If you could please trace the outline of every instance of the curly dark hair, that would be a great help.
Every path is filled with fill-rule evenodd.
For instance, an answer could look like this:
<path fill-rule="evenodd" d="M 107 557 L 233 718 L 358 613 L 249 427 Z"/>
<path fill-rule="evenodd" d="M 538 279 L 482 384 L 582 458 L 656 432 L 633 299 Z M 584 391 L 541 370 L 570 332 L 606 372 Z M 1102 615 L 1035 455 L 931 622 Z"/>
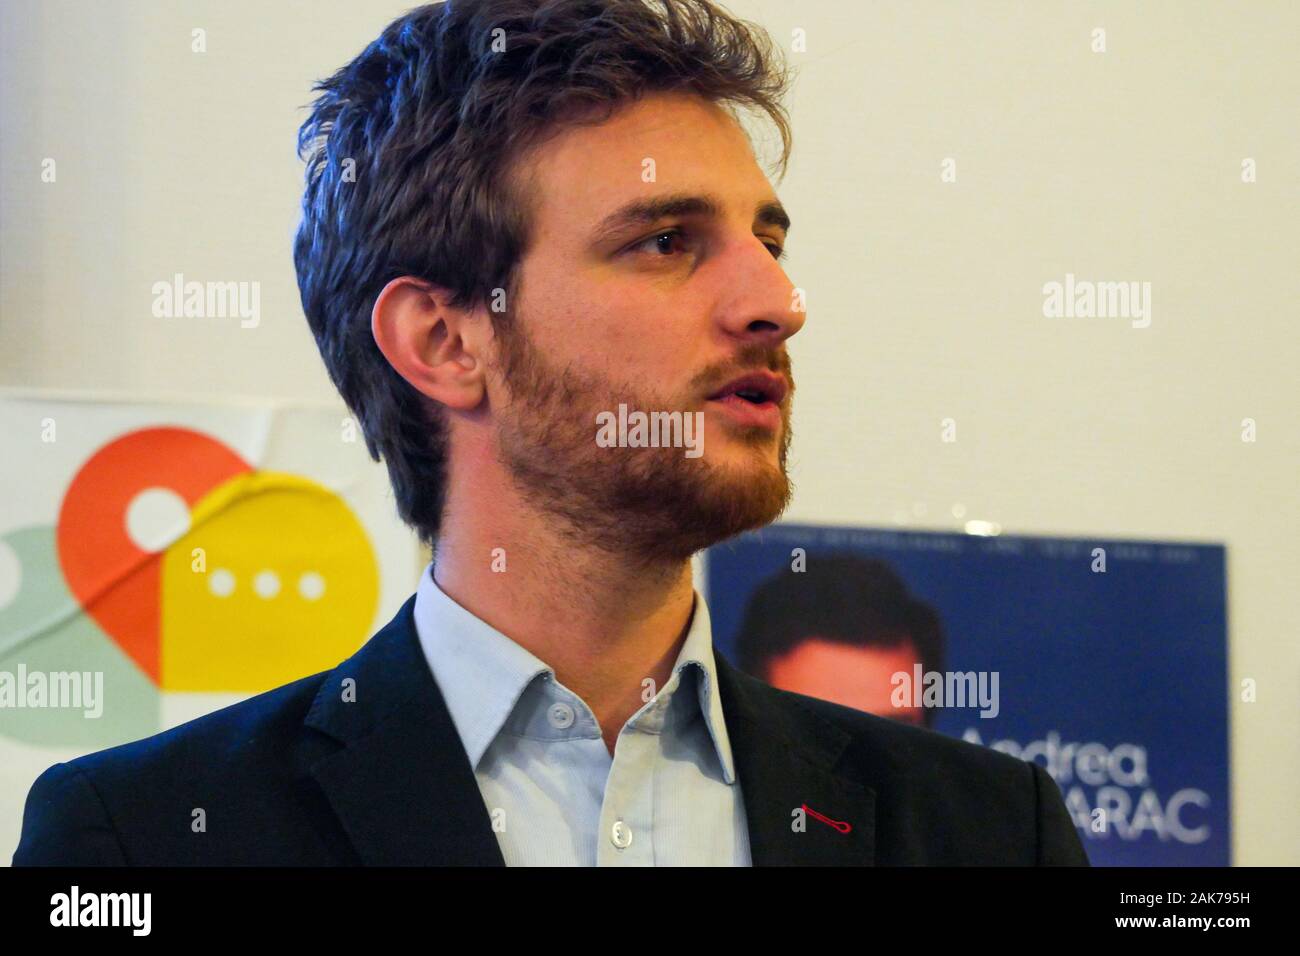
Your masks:
<path fill-rule="evenodd" d="M 416 8 L 392 23 L 354 60 L 312 88 L 319 93 L 298 135 L 298 152 L 306 164 L 302 217 L 293 248 L 303 308 L 331 378 L 359 422 L 371 457 L 386 462 L 399 515 L 430 546 L 437 536 L 445 501 L 446 427 L 438 407 L 404 380 L 380 353 L 369 328 L 373 303 L 388 281 L 407 274 L 448 289 L 454 308 L 476 308 L 503 294 L 512 303 L 519 263 L 528 244 L 532 211 L 515 179 L 517 163 L 528 150 L 569 123 L 597 123 L 645 93 L 680 92 L 698 95 L 732 112 L 738 107 L 761 110 L 776 124 L 783 145 L 777 165 L 783 175 L 792 148 L 789 121 L 782 102 L 791 79 L 783 57 L 762 28 L 733 17 L 709 0 L 449 0 Z M 496 335 L 509 336 L 509 313 L 491 313 Z"/>

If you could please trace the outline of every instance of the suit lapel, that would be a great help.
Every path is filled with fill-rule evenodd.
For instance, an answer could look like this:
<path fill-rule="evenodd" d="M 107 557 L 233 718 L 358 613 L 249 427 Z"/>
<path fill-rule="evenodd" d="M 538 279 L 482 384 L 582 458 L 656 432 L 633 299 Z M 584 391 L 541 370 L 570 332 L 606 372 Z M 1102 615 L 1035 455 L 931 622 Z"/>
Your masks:
<path fill-rule="evenodd" d="M 312 765 L 311 772 L 365 865 L 505 865 L 489 816 L 460 738 L 421 650 L 413 623 L 414 594 L 384 628 L 325 678 L 304 723 L 338 741 L 342 747 Z M 753 865 L 871 865 L 874 854 L 874 790 L 834 770 L 850 736 L 802 707 L 791 697 L 733 668 L 720 653 L 715 653 L 720 694 L 748 820 L 751 857 Z M 793 811 L 805 807 L 852 827 L 847 834 L 808 814 L 803 833 L 792 829 Z"/>
<path fill-rule="evenodd" d="M 344 746 L 311 766 L 311 772 L 365 865 L 505 865 L 472 769 L 444 701 L 421 650 L 414 627 L 412 595 L 389 624 L 326 677 L 304 723 L 332 737 Z M 349 687 L 355 699 L 344 699 Z"/>
<path fill-rule="evenodd" d="M 742 790 L 749 830 L 751 858 L 753 866 L 794 865 L 860 866 L 873 864 L 875 844 L 875 792 L 864 784 L 834 771 L 836 762 L 850 741 L 848 734 L 800 706 L 791 695 L 775 689 L 732 667 L 719 652 L 714 654 L 727 729 Z M 847 834 L 807 813 L 803 833 L 793 830 L 794 812 L 805 807 L 852 827 Z"/>

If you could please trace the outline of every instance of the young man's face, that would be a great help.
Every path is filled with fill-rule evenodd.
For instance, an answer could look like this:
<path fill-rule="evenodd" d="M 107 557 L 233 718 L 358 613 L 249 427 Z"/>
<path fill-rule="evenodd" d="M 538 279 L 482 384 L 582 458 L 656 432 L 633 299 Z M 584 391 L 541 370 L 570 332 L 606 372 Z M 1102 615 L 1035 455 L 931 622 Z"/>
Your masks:
<path fill-rule="evenodd" d="M 785 464 L 793 383 L 784 341 L 800 329 L 806 316 L 776 255 L 785 244 L 784 214 L 740 127 L 724 110 L 694 96 L 655 95 L 623 108 L 600 125 L 570 127 L 531 152 L 518 169 L 534 208 L 533 228 L 511 312 L 511 330 L 498 337 L 488 391 L 503 458 L 521 485 L 545 508 L 565 516 L 614 550 L 642 550 L 647 556 L 682 557 L 732 534 L 772 521 L 790 499 Z M 703 426 L 701 455 L 682 447 L 605 447 L 597 442 L 601 412 L 617 414 L 621 403 L 631 412 L 676 412 Z M 651 218 L 610 223 L 610 217 L 631 202 L 671 198 L 695 199 L 694 206 Z M 749 373 L 744 396 L 721 394 Z"/>

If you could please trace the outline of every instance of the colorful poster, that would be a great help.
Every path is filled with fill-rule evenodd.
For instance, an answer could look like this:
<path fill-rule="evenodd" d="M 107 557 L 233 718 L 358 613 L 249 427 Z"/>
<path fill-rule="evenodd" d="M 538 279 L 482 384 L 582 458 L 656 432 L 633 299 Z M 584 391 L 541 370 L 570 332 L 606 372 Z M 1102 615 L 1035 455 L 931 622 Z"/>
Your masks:
<path fill-rule="evenodd" d="M 36 776 L 53 763 L 147 736 L 263 691 L 334 666 L 354 651 L 410 596 L 418 570 L 419 550 L 414 536 L 397 518 L 384 467 L 370 460 L 357 425 L 342 408 L 136 403 L 8 392 L 0 397 L 0 439 L 5 450 L 0 516 L 0 857 L 7 863 L 17 843 L 25 795 Z"/>
<path fill-rule="evenodd" d="M 996 536 L 778 525 L 713 548 L 706 555 L 707 593 L 718 651 L 745 671 L 781 687 L 946 733 L 1041 764 L 1057 780 L 1093 865 L 1162 866 L 1229 865 L 1230 842 L 1225 548 L 1187 543 Z"/>

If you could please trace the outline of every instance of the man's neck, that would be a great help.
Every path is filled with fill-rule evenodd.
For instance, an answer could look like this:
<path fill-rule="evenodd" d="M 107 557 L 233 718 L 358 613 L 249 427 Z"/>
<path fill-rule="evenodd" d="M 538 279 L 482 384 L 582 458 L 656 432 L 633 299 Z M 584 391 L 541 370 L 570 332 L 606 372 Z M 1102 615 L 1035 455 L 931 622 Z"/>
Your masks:
<path fill-rule="evenodd" d="M 595 714 L 610 753 L 623 723 L 643 705 L 644 680 L 649 678 L 652 695 L 668 681 L 691 621 L 694 594 L 689 560 L 656 564 L 582 545 L 574 531 L 555 518 L 527 509 L 518 492 L 491 467 L 481 470 L 471 496 L 450 495 L 434 556 L 434 581 L 450 598 L 552 667 L 557 680 L 582 698 Z"/>

